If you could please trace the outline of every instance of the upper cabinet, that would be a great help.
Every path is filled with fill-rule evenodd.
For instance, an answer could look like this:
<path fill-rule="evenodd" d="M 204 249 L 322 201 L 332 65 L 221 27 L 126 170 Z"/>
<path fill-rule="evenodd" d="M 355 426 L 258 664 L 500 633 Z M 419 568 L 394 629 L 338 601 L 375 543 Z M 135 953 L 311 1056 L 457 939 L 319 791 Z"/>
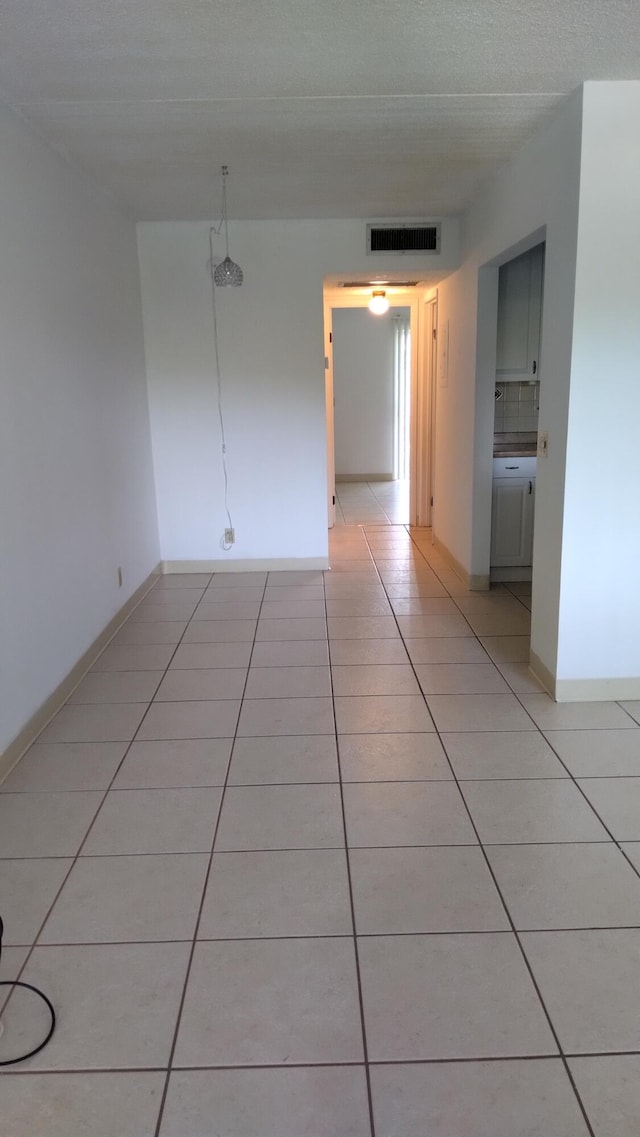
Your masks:
<path fill-rule="evenodd" d="M 544 244 L 540 244 L 524 254 L 504 264 L 499 271 L 498 319 L 497 334 L 496 381 L 520 381 L 538 379 L 541 321 L 544 254 Z"/>

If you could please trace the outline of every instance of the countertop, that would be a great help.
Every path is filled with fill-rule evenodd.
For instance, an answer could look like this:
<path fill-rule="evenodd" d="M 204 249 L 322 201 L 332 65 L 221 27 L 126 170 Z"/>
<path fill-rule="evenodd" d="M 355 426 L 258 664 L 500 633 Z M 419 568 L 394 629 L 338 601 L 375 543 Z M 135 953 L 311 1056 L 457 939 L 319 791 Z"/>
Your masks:
<path fill-rule="evenodd" d="M 494 434 L 493 457 L 500 457 L 537 456 L 537 432 L 503 432 Z"/>

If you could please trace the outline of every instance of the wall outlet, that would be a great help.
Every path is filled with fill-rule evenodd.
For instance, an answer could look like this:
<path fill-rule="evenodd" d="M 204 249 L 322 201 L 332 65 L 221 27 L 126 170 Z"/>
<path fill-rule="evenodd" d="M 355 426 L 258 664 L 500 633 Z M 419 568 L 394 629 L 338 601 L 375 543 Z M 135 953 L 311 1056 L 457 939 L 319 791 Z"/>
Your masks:
<path fill-rule="evenodd" d="M 227 545 L 231 545 L 235 543 L 235 530 L 232 528 L 227 528 L 224 532 L 224 543 Z"/>
<path fill-rule="evenodd" d="M 118 587 L 122 587 L 123 583 L 123 572 L 122 567 L 119 566 L 117 569 L 117 573 Z"/>

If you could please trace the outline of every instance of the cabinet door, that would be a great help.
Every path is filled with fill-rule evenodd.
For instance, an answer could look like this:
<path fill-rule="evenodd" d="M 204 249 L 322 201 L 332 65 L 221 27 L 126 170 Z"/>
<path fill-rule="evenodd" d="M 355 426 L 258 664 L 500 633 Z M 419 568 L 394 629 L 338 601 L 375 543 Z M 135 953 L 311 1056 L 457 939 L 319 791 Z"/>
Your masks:
<path fill-rule="evenodd" d="M 496 379 L 500 381 L 523 381 L 538 377 L 538 360 L 540 340 L 544 246 L 540 245 L 502 266 L 499 274 L 498 319 L 496 366 Z"/>
<path fill-rule="evenodd" d="M 494 479 L 493 486 L 491 550 L 491 565 L 495 567 L 514 566 L 526 566 L 532 564 L 534 502 L 535 480 L 523 478 Z"/>

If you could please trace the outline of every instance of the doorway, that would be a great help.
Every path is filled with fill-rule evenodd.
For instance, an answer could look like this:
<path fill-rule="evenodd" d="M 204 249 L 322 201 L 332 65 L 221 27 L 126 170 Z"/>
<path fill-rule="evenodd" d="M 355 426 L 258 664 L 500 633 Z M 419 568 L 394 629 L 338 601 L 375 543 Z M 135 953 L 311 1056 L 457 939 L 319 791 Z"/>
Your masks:
<path fill-rule="evenodd" d="M 410 310 L 406 309 L 393 310 L 392 321 L 393 329 L 393 480 L 408 483 L 410 478 L 411 426 L 411 341 Z"/>
<path fill-rule="evenodd" d="M 429 524 L 424 511 L 425 500 L 430 505 L 430 467 L 426 442 L 430 438 L 430 393 L 423 392 L 425 369 L 420 345 L 423 296 L 400 288 L 389 297 L 392 306 L 385 317 L 376 317 L 366 310 L 371 293 L 369 288 L 346 290 L 335 288 L 325 289 L 325 347 L 329 524 Z M 418 414 L 429 419 L 429 423 L 418 423 Z"/>

